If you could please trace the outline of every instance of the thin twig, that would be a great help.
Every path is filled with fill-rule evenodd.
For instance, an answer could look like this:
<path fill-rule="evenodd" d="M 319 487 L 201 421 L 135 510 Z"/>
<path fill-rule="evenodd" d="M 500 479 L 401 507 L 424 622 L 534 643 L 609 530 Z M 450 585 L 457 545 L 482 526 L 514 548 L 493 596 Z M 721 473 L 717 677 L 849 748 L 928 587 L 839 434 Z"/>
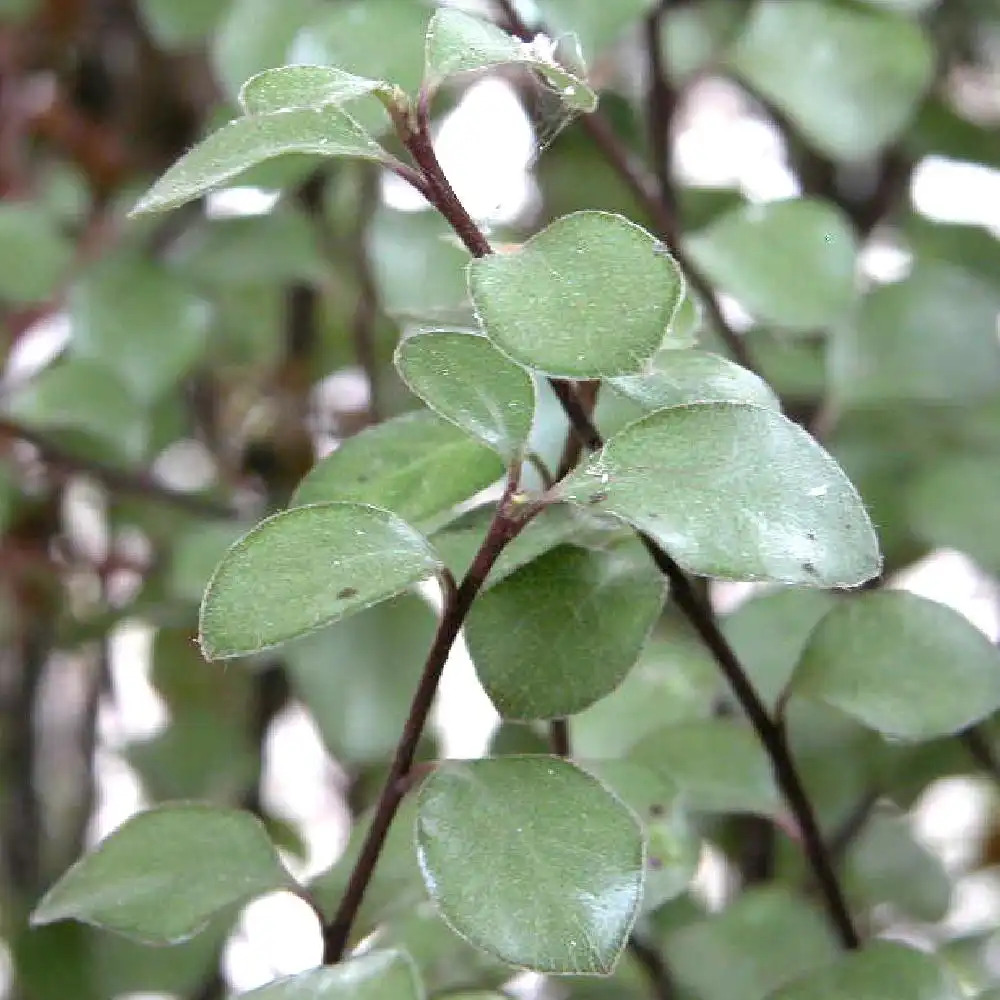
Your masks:
<path fill-rule="evenodd" d="M 197 515 L 217 519 L 227 519 L 237 517 L 236 511 L 225 503 L 202 496 L 177 491 L 163 485 L 146 471 L 128 471 L 95 459 L 84 458 L 39 432 L 7 417 L 0 417 L 0 437 L 21 440 L 33 446 L 46 463 L 58 468 L 91 476 L 113 491 L 137 496 L 171 505 Z"/>
<path fill-rule="evenodd" d="M 797 824 L 807 858 L 818 882 L 832 922 L 845 948 L 860 948 L 860 940 L 825 846 L 815 814 L 792 757 L 783 724 L 773 719 L 718 625 L 710 607 L 701 598 L 685 573 L 667 552 L 648 534 L 639 531 L 639 536 L 654 562 L 670 583 L 673 598 L 695 629 L 721 669 L 769 758 L 777 783 Z M 404 132 L 401 137 L 434 193 L 434 203 L 473 256 L 482 257 L 493 252 L 488 241 L 452 190 L 433 149 L 428 125 L 426 95 L 422 95 L 417 132 Z M 603 439 L 581 404 L 571 384 L 557 380 L 549 380 L 574 428 L 593 450 L 603 446 Z"/>
<path fill-rule="evenodd" d="M 549 740 L 552 753 L 557 756 L 568 758 L 571 753 L 570 737 L 568 720 L 564 718 L 551 719 L 549 726 Z"/>
<path fill-rule="evenodd" d="M 445 599 L 444 609 L 415 694 L 369 828 L 343 897 L 333 918 L 323 929 L 324 964 L 334 964 L 340 960 L 348 942 L 353 924 L 374 871 L 390 827 L 407 787 L 407 778 L 413 765 L 418 743 L 423 732 L 445 663 L 477 595 L 495 562 L 505 547 L 541 509 L 541 504 L 512 504 L 517 487 L 517 469 L 511 468 L 507 488 L 481 546 L 463 580 L 457 586 L 449 573 L 444 573 Z"/>
<path fill-rule="evenodd" d="M 980 727 L 973 726 L 959 734 L 959 741 L 979 767 L 1000 786 L 1000 762 L 989 741 Z"/>

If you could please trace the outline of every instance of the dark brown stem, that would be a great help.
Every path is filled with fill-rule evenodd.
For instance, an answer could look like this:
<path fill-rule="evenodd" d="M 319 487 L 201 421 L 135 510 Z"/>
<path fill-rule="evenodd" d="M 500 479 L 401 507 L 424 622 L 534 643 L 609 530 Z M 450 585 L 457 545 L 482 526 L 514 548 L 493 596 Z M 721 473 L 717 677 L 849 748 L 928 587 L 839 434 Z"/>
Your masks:
<path fill-rule="evenodd" d="M 639 531 L 639 536 L 654 562 L 670 583 L 672 595 L 677 605 L 689 620 L 716 661 L 768 755 L 778 786 L 797 824 L 807 858 L 819 885 L 832 922 L 845 948 L 860 948 L 860 940 L 827 851 L 811 804 L 793 760 L 783 725 L 772 718 L 745 671 L 717 624 L 711 608 L 699 595 L 685 573 L 666 551 L 649 535 Z M 422 97 L 417 133 L 404 133 L 403 140 L 436 196 L 435 205 L 473 255 L 480 258 L 492 252 L 489 243 L 455 195 L 442 170 L 431 145 L 425 101 Z M 602 447 L 603 439 L 581 403 L 571 383 L 550 379 L 550 383 L 575 430 L 592 450 Z"/>
<path fill-rule="evenodd" d="M 981 728 L 973 726 L 959 734 L 959 740 L 976 764 L 1000 786 L 1000 762 L 989 741 L 984 734 Z"/>
<path fill-rule="evenodd" d="M 200 516 L 217 519 L 228 519 L 236 516 L 235 510 L 223 503 L 203 496 L 175 491 L 161 484 L 146 471 L 127 471 L 100 461 L 76 455 L 69 449 L 51 440 L 45 435 L 6 417 L 0 417 L 0 437 L 21 440 L 33 446 L 47 464 L 58 468 L 91 476 L 113 491 L 136 496 L 167 504 Z"/>
<path fill-rule="evenodd" d="M 572 471 L 579 462 L 583 451 L 587 449 L 589 443 L 571 426 L 566 439 L 555 478 L 556 482 L 560 481 Z M 579 405 L 587 416 L 592 418 L 596 405 L 601 383 L 597 380 L 589 380 L 577 383 L 575 387 L 570 383 L 563 383 L 573 394 L 575 402 L 570 405 Z"/>
<path fill-rule="evenodd" d="M 570 737 L 568 720 L 564 718 L 551 719 L 549 726 L 549 740 L 552 753 L 557 756 L 568 758 L 571 753 Z"/>
<path fill-rule="evenodd" d="M 333 919 L 323 928 L 324 964 L 336 964 L 342 957 L 350 936 L 351 929 L 374 871 L 391 824 L 408 786 L 407 778 L 413 765 L 418 743 L 423 732 L 446 660 L 471 608 L 493 565 L 505 547 L 542 507 L 535 505 L 519 505 L 515 513 L 512 509 L 511 500 L 517 488 L 516 471 L 512 470 L 505 495 L 501 501 L 484 540 L 463 580 L 458 586 L 447 571 L 443 578 L 446 593 L 443 612 L 372 820 L 343 897 Z"/>
<path fill-rule="evenodd" d="M 677 95 L 669 85 L 663 60 L 661 42 L 662 21 L 666 10 L 665 4 L 659 2 L 644 22 L 644 41 L 646 53 L 647 77 L 646 101 L 650 152 L 653 173 L 658 183 L 659 199 L 674 218 L 678 216 L 677 201 L 671 175 L 672 171 L 670 133 L 678 101 Z"/>

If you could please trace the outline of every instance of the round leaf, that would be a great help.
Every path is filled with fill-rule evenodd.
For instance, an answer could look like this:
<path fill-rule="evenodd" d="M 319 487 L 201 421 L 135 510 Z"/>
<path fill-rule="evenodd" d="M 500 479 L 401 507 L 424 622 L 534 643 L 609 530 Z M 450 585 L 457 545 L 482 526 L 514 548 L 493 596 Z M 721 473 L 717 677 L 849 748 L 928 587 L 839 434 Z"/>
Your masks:
<path fill-rule="evenodd" d="M 623 376 L 611 379 L 610 383 L 617 392 L 638 403 L 647 411 L 700 402 L 720 402 L 751 403 L 780 410 L 780 403 L 774 391 L 756 374 L 718 355 L 696 350 L 672 350 L 659 353 L 654 359 L 649 369 L 638 375 Z"/>
<path fill-rule="evenodd" d="M 664 598 L 664 582 L 643 551 L 628 546 L 618 551 L 600 552 L 562 545 L 526 565 L 481 596 L 473 606 L 466 625 L 466 642 L 480 680 L 500 714 L 505 718 L 526 719 L 565 717 L 582 710 L 614 690 L 637 660 L 651 628 L 660 613 Z"/>
<path fill-rule="evenodd" d="M 758 92 L 784 112 L 803 135 L 825 153 L 839 160 L 854 161 L 870 158 L 898 135 L 911 117 L 933 76 L 934 52 L 924 31 L 913 20 L 886 12 L 863 10 L 817 0 L 765 0 L 755 5 L 747 25 L 732 54 L 732 66 Z"/>
<path fill-rule="evenodd" d="M 496 254 L 471 261 L 468 285 L 483 328 L 492 341 L 514 360 L 552 376 L 575 378 L 601 378 L 637 372 L 660 347 L 683 294 L 683 282 L 677 265 L 661 243 L 643 229 L 615 214 L 587 211 L 562 217 L 510 254 Z"/>
<path fill-rule="evenodd" d="M 35 926 L 69 918 L 100 926 L 146 942 L 163 945 L 181 941 L 196 934 L 215 913 L 269 892 L 292 887 L 294 883 L 282 866 L 260 822 L 249 813 L 195 804 L 163 806 L 134 816 L 68 870 L 43 898 L 30 918 Z"/>
<path fill-rule="evenodd" d="M 849 221 L 837 208 L 816 199 L 793 199 L 762 205 L 752 205 L 727 213 L 689 239 L 688 248 L 698 264 L 720 289 L 730 294 L 762 322 L 782 327 L 807 330 L 828 326 L 842 318 L 854 300 L 857 242 Z"/>
<path fill-rule="evenodd" d="M 519 454 L 531 430 L 534 411 L 534 384 L 524 369 L 508 360 L 484 337 L 454 332 L 428 332 L 408 337 L 401 342 L 395 354 L 395 364 L 406 384 L 437 413 L 498 452 L 504 458 L 510 460 Z"/>
<path fill-rule="evenodd" d="M 335 500 L 371 503 L 390 509 L 422 528 L 433 531 L 447 521 L 456 506 L 499 479 L 504 469 L 495 454 L 428 410 L 398 416 L 350 437 L 326 458 L 317 463 L 299 485 L 292 499 L 293 506 Z"/>
<path fill-rule="evenodd" d="M 614 514 L 656 539 L 684 569 L 697 574 L 737 580 L 763 580 L 819 586 L 852 586 L 879 573 L 880 561 L 876 537 L 859 496 L 838 465 L 806 432 L 774 410 L 746 404 L 705 403 L 660 410 L 634 423 L 610 439 L 603 450 L 564 482 L 565 497 Z"/>
<path fill-rule="evenodd" d="M 622 951 L 636 915 L 642 891 L 644 855 L 641 829 L 633 813 L 597 780 L 564 760 L 546 757 L 509 757 L 443 765 L 428 780 L 421 791 L 416 831 L 419 860 L 429 892 L 449 925 L 473 944 L 511 964 L 549 973 L 609 974 Z"/>
<path fill-rule="evenodd" d="M 954 733 L 993 713 L 1000 705 L 1000 652 L 964 616 L 941 604 L 899 590 L 861 594 L 842 601 L 818 625 L 807 644 L 790 686 L 793 693 L 824 701 L 886 736 L 912 740 L 925 740 Z"/>
<path fill-rule="evenodd" d="M 834 963 L 816 969 L 770 996 L 768 1000 L 883 1000 L 887 997 L 905 998 L 909 1000 L 959 1000 L 964 995 L 949 972 L 932 956 L 894 942 L 876 940 L 862 950 L 847 954 Z"/>
<path fill-rule="evenodd" d="M 236 119 L 209 136 L 174 164 L 133 207 L 132 215 L 170 210 L 196 198 L 221 185 L 253 166 L 282 155 L 292 153 L 334 157 L 350 157 L 383 162 L 388 156 L 369 134 L 349 116 L 331 105 L 318 109 L 288 110 Z"/>
<path fill-rule="evenodd" d="M 242 995 L 249 1000 L 424 1000 L 425 992 L 412 959 L 402 951 L 385 949 L 375 951 L 341 962 L 334 966 L 324 966 L 279 979 Z"/>
<path fill-rule="evenodd" d="M 286 510 L 265 519 L 229 549 L 209 582 L 201 607 L 199 641 L 206 659 L 218 659 L 248 654 L 269 648 L 390 598 L 440 569 L 438 557 L 425 538 L 393 514 L 380 508 L 350 503 L 323 503 Z"/>
<path fill-rule="evenodd" d="M 745 724 L 729 719 L 719 718 L 680 723 L 658 730 L 640 741 L 629 753 L 629 758 L 654 770 L 674 782 L 684 795 L 684 801 L 693 809 L 716 812 L 741 812 L 773 815 L 779 808 L 779 798 L 769 762 L 753 731 Z"/>
<path fill-rule="evenodd" d="M 526 43 L 514 38 L 495 25 L 453 8 L 443 8 L 436 11 L 428 27 L 426 39 L 426 76 L 435 82 L 456 74 L 507 64 L 519 64 L 529 66 L 545 78 L 570 108 L 590 113 L 597 107 L 597 95 L 583 80 L 568 71 L 556 61 L 551 50 L 555 44 L 546 40 Z"/>

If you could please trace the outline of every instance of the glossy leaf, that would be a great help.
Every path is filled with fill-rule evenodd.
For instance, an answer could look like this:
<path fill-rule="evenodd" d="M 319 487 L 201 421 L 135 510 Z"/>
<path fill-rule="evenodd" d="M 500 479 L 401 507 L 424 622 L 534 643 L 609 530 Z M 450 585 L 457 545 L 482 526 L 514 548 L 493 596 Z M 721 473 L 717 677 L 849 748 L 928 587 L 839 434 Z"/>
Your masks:
<path fill-rule="evenodd" d="M 285 154 L 310 154 L 326 157 L 349 157 L 379 162 L 387 160 L 387 154 L 350 116 L 332 105 L 321 108 L 282 111 L 236 119 L 209 136 L 174 164 L 135 205 L 133 215 L 170 210 L 221 186 L 251 167 Z"/>
<path fill-rule="evenodd" d="M 596 780 L 563 759 L 544 757 L 506 757 L 443 765 L 427 780 L 420 794 L 417 834 L 418 855 L 428 890 L 447 922 L 473 944 L 513 965 L 553 973 L 608 974 L 624 946 L 640 903 L 644 857 L 641 830 L 632 812 Z"/>
<path fill-rule="evenodd" d="M 31 915 L 34 926 L 70 918 L 93 924 L 151 943 L 168 945 L 195 935 L 218 912 L 266 893 L 293 886 L 260 822 L 249 813 L 197 804 L 162 806 L 134 816 L 78 862 L 48 891 Z"/>
<path fill-rule="evenodd" d="M 850 222 L 840 210 L 818 199 L 801 198 L 743 207 L 725 214 L 691 237 L 687 245 L 695 261 L 719 289 L 733 296 L 762 323 L 807 331 L 828 326 L 843 318 L 855 299 L 855 272 L 858 247 Z"/>
<path fill-rule="evenodd" d="M 469 288 L 484 331 L 500 349 L 518 362 L 552 376 L 572 378 L 599 378 L 638 372 L 663 343 L 684 291 L 679 269 L 666 249 L 651 234 L 620 216 L 598 212 L 579 212 L 557 220 L 514 252 L 475 259 L 470 263 Z"/>
<path fill-rule="evenodd" d="M 831 704 L 884 735 L 900 739 L 921 740 L 952 734 L 993 713 L 1000 705 L 1000 651 L 962 615 L 941 604 L 901 591 L 863 593 L 842 601 L 818 625 L 807 644 L 792 680 L 791 692 Z"/>
<path fill-rule="evenodd" d="M 629 752 L 629 758 L 662 774 L 675 783 L 692 809 L 714 812 L 741 812 L 773 815 L 779 807 L 778 794 L 768 760 L 755 734 L 746 724 L 730 719 L 701 719 L 665 727 L 644 738 Z"/>
<path fill-rule="evenodd" d="M 638 545 L 602 552 L 562 545 L 527 564 L 480 597 L 473 606 L 466 624 L 466 641 L 479 678 L 501 716 L 516 719 L 556 718 L 573 715 L 610 693 L 619 684 L 638 657 L 651 628 L 660 613 L 664 598 L 664 580 Z"/>
<path fill-rule="evenodd" d="M 873 156 L 899 134 L 911 118 L 933 75 L 934 54 L 922 28 L 911 20 L 886 12 L 861 10 L 816 0 L 764 0 L 756 5 L 731 57 L 732 65 L 756 92 L 778 107 L 817 149 L 839 160 L 856 161 Z"/>
<path fill-rule="evenodd" d="M 257 115 L 291 109 L 322 109 L 330 105 L 339 106 L 367 94 L 390 89 L 385 82 L 357 76 L 334 67 L 320 66 L 292 65 L 262 71 L 249 78 L 241 88 L 239 96 L 240 107 L 245 115 Z"/>
<path fill-rule="evenodd" d="M 470 438 L 450 423 L 425 410 L 402 415 L 365 430 L 344 441 L 334 452 L 319 462 L 300 483 L 292 499 L 293 506 L 333 500 L 373 503 L 391 510 L 418 526 L 432 530 L 449 520 L 454 507 L 502 477 L 503 466 L 493 451 Z"/>
<path fill-rule="evenodd" d="M 426 77 L 435 82 L 456 74 L 509 64 L 525 65 L 539 73 L 571 108 L 586 112 L 594 111 L 597 104 L 597 96 L 580 77 L 568 71 L 557 62 L 552 51 L 555 45 L 543 36 L 529 43 L 514 38 L 495 25 L 453 8 L 440 8 L 435 13 L 428 27 L 426 41 Z"/>
<path fill-rule="evenodd" d="M 891 941 L 874 941 L 861 950 L 842 956 L 835 962 L 812 972 L 769 996 L 769 1000 L 883 1000 L 889 996 L 917 1000 L 960 1000 L 963 994 L 949 972 L 933 956 Z"/>
<path fill-rule="evenodd" d="M 413 392 L 420 397 L 437 413 L 498 452 L 507 462 L 519 455 L 531 430 L 535 399 L 534 383 L 524 369 L 508 360 L 484 337 L 454 332 L 438 331 L 409 336 L 400 343 L 395 355 L 395 364 L 401 376 Z"/>
<path fill-rule="evenodd" d="M 241 995 L 249 1000 L 391 1000 L 424 1000 L 426 994 L 412 959 L 402 951 L 386 949 L 371 951 L 333 966 L 324 966 L 278 979 L 264 986 Z"/>
<path fill-rule="evenodd" d="M 624 429 L 563 484 L 565 497 L 617 516 L 654 537 L 682 567 L 697 574 L 728 579 L 763 580 L 819 586 L 853 586 L 879 573 L 880 563 L 876 537 L 859 496 L 838 466 L 806 432 L 773 410 L 746 404 L 705 403 L 660 410 Z"/>
<path fill-rule="evenodd" d="M 762 1000 L 774 989 L 800 976 L 811 975 L 828 965 L 837 955 L 836 945 L 821 915 L 786 888 L 776 886 L 746 890 L 723 911 L 667 935 L 667 959 L 679 983 L 703 1000 Z"/>
<path fill-rule="evenodd" d="M 780 403 L 771 387 L 753 372 L 712 353 L 696 350 L 672 350 L 662 352 L 655 356 L 649 368 L 640 374 L 616 377 L 608 381 L 617 392 L 638 403 L 647 411 L 700 402 L 751 403 L 780 410 Z"/>
<path fill-rule="evenodd" d="M 208 585 L 201 609 L 199 642 L 208 660 L 239 656 L 270 648 L 389 598 L 439 571 L 440 561 L 426 539 L 398 517 L 383 509 L 354 503 L 321 503 L 287 510 L 268 517 L 232 546 L 223 558 Z"/>
<path fill-rule="evenodd" d="M 687 890 L 694 877 L 701 857 L 701 842 L 692 825 L 676 785 L 661 774 L 631 760 L 583 761 L 582 766 L 609 786 L 639 817 L 646 840 L 646 870 L 641 911 L 649 913 Z"/>
<path fill-rule="evenodd" d="M 135 259 L 106 260 L 74 286 L 69 297 L 74 352 L 104 365 L 117 374 L 137 399 L 152 402 L 173 388 L 204 351 L 211 319 L 210 306 L 185 283 L 172 277 L 161 268 Z"/>

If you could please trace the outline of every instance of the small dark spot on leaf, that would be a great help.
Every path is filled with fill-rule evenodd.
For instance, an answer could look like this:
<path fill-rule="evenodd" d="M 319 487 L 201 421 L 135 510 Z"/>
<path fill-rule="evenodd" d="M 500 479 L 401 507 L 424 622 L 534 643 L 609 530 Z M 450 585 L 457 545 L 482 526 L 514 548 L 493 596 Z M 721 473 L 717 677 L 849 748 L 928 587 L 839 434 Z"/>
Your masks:
<path fill-rule="evenodd" d="M 649 808 L 649 815 L 652 817 L 659 817 L 663 815 L 665 811 L 664 806 L 659 803 L 652 803 Z"/>
<path fill-rule="evenodd" d="M 660 870 L 663 866 L 663 861 L 659 857 L 653 856 L 648 856 L 647 863 L 648 867 L 653 870 Z"/>
<path fill-rule="evenodd" d="M 605 501 L 608 497 L 608 492 L 600 491 L 593 494 L 589 497 L 587 502 L 590 504 L 596 504 Z"/>
<path fill-rule="evenodd" d="M 816 575 L 817 571 L 816 566 L 811 562 L 807 561 L 802 563 L 802 567 L 803 571 L 811 575 Z"/>
<path fill-rule="evenodd" d="M 816 541 L 816 536 L 814 532 L 807 532 L 806 535 L 807 539 L 811 541 Z"/>
<path fill-rule="evenodd" d="M 345 587 L 336 594 L 336 599 L 345 600 L 357 596 L 358 591 L 352 587 Z"/>

